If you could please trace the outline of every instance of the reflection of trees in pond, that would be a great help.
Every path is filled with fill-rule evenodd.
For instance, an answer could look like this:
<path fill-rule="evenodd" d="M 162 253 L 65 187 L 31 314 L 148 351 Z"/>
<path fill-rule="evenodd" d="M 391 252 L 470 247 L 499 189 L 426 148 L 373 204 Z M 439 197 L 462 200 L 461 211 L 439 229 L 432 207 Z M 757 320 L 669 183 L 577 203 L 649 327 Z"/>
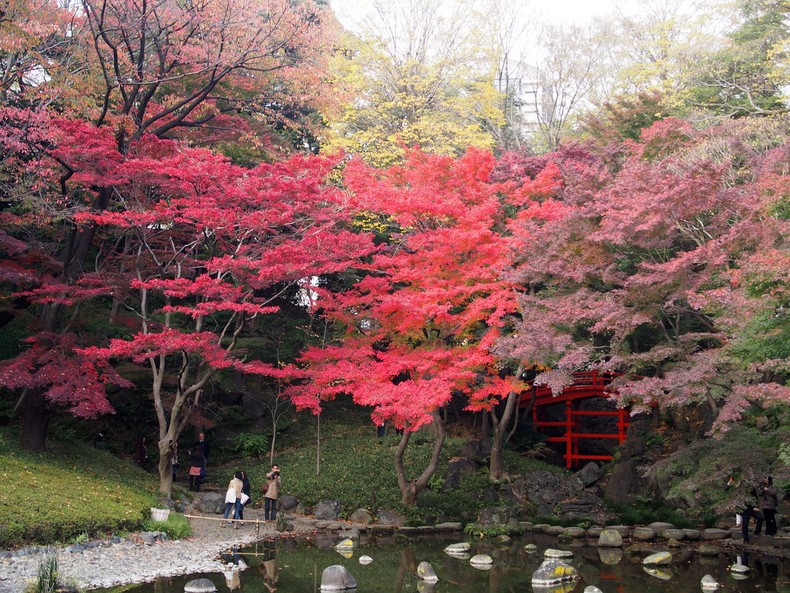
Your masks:
<path fill-rule="evenodd" d="M 597 547 L 575 542 L 566 546 L 547 536 L 519 537 L 508 543 L 497 543 L 489 539 L 471 540 L 473 554 L 484 553 L 495 559 L 490 571 L 478 571 L 470 566 L 469 561 L 452 557 L 443 552 L 446 545 L 467 539 L 458 533 L 452 539 L 423 537 L 407 538 L 363 536 L 351 559 L 343 559 L 333 549 L 323 550 L 317 534 L 313 538 L 296 540 L 291 538 L 261 541 L 237 552 L 252 568 L 241 573 L 242 593 L 251 593 L 299 593 L 318 592 L 322 570 L 331 564 L 344 564 L 357 581 L 359 593 L 429 593 L 415 577 L 419 561 L 430 561 L 440 579 L 433 593 L 532 593 L 531 576 L 541 563 L 546 548 L 572 549 L 574 555 L 571 562 L 582 578 L 574 590 L 579 592 L 589 585 L 598 586 L 603 592 L 643 593 L 647 591 L 679 593 L 698 593 L 702 576 L 709 573 L 731 593 L 790 593 L 787 583 L 790 567 L 787 561 L 752 554 L 740 559 L 752 569 L 745 581 L 735 581 L 727 569 L 737 559 L 735 550 L 722 551 L 716 558 L 702 558 L 697 554 L 688 562 L 675 562 L 661 569 L 671 572 L 671 580 L 665 582 L 643 572 L 640 554 L 625 554 L 615 566 L 602 562 Z M 209 577 L 218 587 L 219 593 L 229 593 L 221 574 L 187 575 L 135 586 L 126 593 L 183 593 L 185 583 L 193 578 Z M 363 566 L 357 561 L 361 554 L 372 556 L 373 563 Z M 536 543 L 538 550 L 535 554 L 525 553 L 525 543 Z M 683 557 L 682 550 L 673 550 L 673 559 Z M 335 544 L 339 540 L 336 534 L 328 539 Z M 683 549 L 692 549 L 697 546 L 692 543 Z"/>
<path fill-rule="evenodd" d="M 412 547 L 408 547 L 401 550 L 400 560 L 396 574 L 394 593 L 401 593 L 403 590 L 404 583 L 407 577 L 416 574 L 418 564 L 415 549 Z"/>

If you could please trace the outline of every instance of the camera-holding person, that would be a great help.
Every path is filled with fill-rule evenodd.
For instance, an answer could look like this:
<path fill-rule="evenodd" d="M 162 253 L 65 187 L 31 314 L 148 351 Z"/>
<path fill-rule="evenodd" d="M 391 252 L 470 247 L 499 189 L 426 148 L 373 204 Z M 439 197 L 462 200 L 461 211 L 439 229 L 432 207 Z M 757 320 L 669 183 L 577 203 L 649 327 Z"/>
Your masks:
<path fill-rule="evenodd" d="M 264 496 L 264 517 L 265 521 L 276 521 L 277 508 L 279 495 L 279 491 L 281 486 L 280 471 L 278 465 L 273 465 L 271 471 L 266 474 L 266 482 Z"/>

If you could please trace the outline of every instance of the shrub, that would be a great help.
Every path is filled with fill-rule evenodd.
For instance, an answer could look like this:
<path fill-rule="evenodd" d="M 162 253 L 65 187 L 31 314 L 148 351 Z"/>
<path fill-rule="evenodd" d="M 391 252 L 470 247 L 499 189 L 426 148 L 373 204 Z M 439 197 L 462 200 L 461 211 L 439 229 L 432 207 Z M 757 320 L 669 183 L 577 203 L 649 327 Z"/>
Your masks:
<path fill-rule="evenodd" d="M 181 514 L 170 511 L 167 521 L 155 521 L 150 518 L 143 521 L 142 528 L 145 531 L 160 531 L 166 534 L 171 539 L 182 539 L 190 536 L 192 532 L 188 519 Z"/>
<path fill-rule="evenodd" d="M 26 593 L 54 593 L 60 587 L 58 564 L 58 558 L 55 552 L 49 550 L 39 563 L 36 578 L 25 590 Z"/>
<path fill-rule="evenodd" d="M 244 458 L 249 458 L 262 459 L 269 453 L 270 445 L 270 436 L 265 433 L 240 433 L 234 440 L 234 445 L 237 452 Z"/>

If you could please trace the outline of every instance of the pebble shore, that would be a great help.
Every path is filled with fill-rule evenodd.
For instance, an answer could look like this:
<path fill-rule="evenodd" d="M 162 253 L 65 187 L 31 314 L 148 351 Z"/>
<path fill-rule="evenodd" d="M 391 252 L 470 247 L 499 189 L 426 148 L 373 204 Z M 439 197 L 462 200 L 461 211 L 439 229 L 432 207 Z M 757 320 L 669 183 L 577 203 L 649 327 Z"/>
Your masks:
<path fill-rule="evenodd" d="M 57 549 L 59 569 L 63 581 L 82 590 L 126 585 L 131 583 L 150 582 L 157 578 L 202 572 L 206 573 L 221 572 L 226 568 L 219 556 L 223 551 L 258 540 L 275 533 L 274 523 L 261 523 L 258 532 L 254 523 L 248 522 L 237 529 L 226 527 L 217 515 L 205 515 L 206 519 L 190 519 L 194 535 L 184 540 L 159 541 L 148 545 L 138 537 L 92 542 Z M 40 561 L 45 557 L 45 549 L 23 549 L 0 557 L 0 593 L 22 593 L 26 586 L 35 579 Z M 251 509 L 245 511 L 245 519 L 262 519 L 262 515 Z"/>

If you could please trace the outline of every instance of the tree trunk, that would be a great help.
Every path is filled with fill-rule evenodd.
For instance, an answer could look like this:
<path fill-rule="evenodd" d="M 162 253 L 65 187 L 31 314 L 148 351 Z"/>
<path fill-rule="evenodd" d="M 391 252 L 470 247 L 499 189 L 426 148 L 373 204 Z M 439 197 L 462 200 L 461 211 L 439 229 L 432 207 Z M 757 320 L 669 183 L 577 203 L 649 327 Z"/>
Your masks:
<path fill-rule="evenodd" d="M 172 462 L 171 439 L 163 439 L 158 442 L 159 457 L 158 464 L 158 470 L 160 482 L 159 488 L 159 492 L 170 498 L 172 491 Z"/>
<path fill-rule="evenodd" d="M 438 412 L 434 412 L 434 425 L 437 433 L 435 438 L 431 457 L 428 464 L 419 477 L 413 480 L 409 480 L 404 466 L 403 459 L 411 434 L 408 430 L 404 431 L 395 454 L 395 461 L 399 487 L 401 491 L 403 504 L 407 506 L 415 506 L 418 494 L 424 490 L 437 469 L 440 455 L 446 435 L 444 423 Z"/>
<path fill-rule="evenodd" d="M 517 392 L 510 392 L 507 397 L 501 417 L 498 417 L 495 408 L 490 409 L 490 415 L 492 422 L 493 435 L 489 465 L 489 476 L 491 480 L 497 481 L 501 479 L 504 474 L 502 457 L 504 441 L 511 420 L 514 414 L 519 397 Z M 524 371 L 523 365 L 519 365 L 516 375 L 519 379 Z"/>
<path fill-rule="evenodd" d="M 40 389 L 30 389 L 24 394 L 19 404 L 21 408 L 21 421 L 20 444 L 24 449 L 42 453 L 46 448 L 46 440 L 49 418 L 49 410 L 45 395 Z"/>

